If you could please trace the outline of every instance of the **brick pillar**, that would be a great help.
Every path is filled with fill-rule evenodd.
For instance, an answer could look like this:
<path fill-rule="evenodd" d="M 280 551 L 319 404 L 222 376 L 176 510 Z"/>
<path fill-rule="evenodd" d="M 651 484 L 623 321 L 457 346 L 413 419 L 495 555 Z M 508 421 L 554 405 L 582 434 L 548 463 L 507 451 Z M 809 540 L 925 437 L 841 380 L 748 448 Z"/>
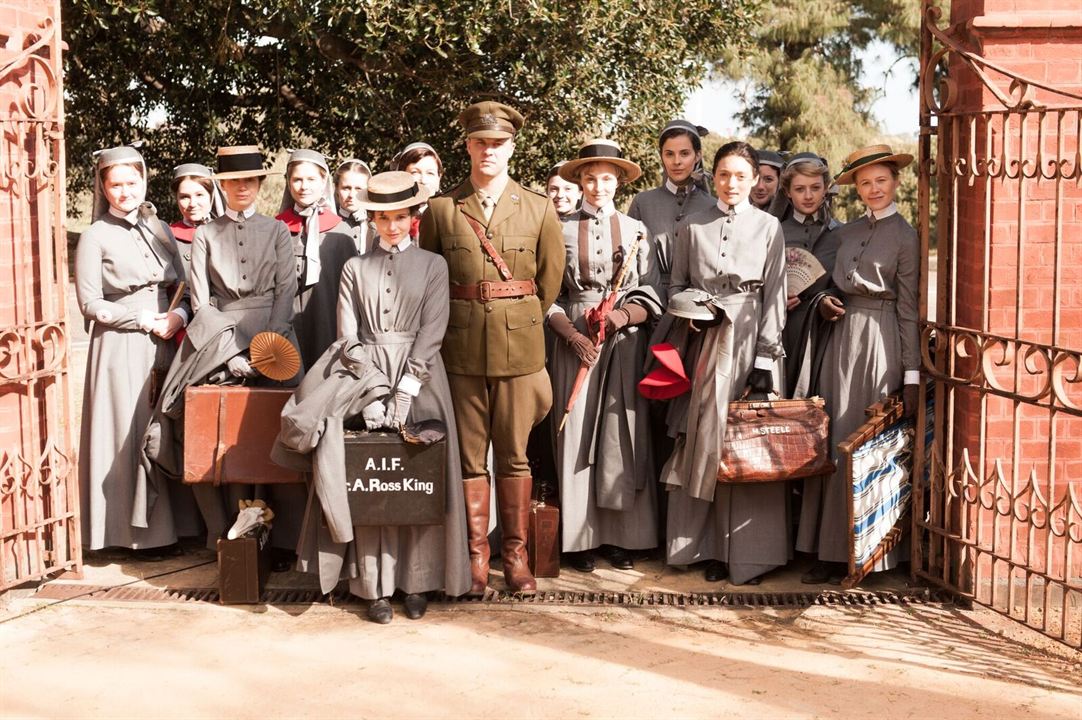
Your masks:
<path fill-rule="evenodd" d="M 1082 190 L 1076 169 L 1080 100 L 1037 88 L 1032 98 L 1049 112 L 1006 113 L 1007 107 L 965 62 L 953 55 L 949 71 L 958 91 L 954 105 L 941 120 L 940 142 L 952 135 L 956 143 L 953 158 L 966 157 L 970 141 L 977 151 L 970 156 L 1004 158 L 1009 175 L 1040 169 L 1047 171 L 1060 146 L 1070 179 L 964 176 L 955 181 L 957 248 L 957 276 L 953 296 L 957 324 L 1004 337 L 1057 346 L 1077 353 L 1082 347 Z M 984 409 L 977 391 L 958 390 L 955 400 L 955 462 L 960 462 L 961 449 L 968 449 L 973 470 L 985 479 L 995 473 L 998 459 L 1009 488 L 1018 493 L 1032 479 L 1054 504 L 1067 495 L 1069 483 L 1082 495 L 1082 418 L 987 394 Z M 965 47 L 1012 73 L 1074 94 L 1082 94 L 1082 11 L 1077 0 L 953 0 L 950 23 L 966 30 Z M 1052 374 L 1044 359 L 1034 356 L 1028 369 L 1021 362 L 999 367 L 984 365 L 996 384 L 1023 393 L 1037 393 Z M 986 68 L 990 80 L 1007 94 L 1011 80 Z M 1082 385 L 1075 385 L 1068 395 L 1082 406 Z M 1073 376 L 1078 365 L 1071 359 L 1065 369 Z M 1015 531 L 1017 545 L 1024 549 L 1027 540 Z M 979 453 L 982 429 L 985 443 L 983 457 Z M 1016 561 L 1029 562 L 1019 549 Z M 1038 535 L 1035 551 L 1045 547 Z M 1053 561 L 1062 571 L 1063 559 Z"/>

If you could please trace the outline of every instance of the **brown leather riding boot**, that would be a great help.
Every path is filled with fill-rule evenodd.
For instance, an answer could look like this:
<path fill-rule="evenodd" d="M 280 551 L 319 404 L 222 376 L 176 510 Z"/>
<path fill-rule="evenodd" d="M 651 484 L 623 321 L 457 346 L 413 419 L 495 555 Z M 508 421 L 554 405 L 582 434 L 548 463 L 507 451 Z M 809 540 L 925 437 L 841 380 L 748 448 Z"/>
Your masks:
<path fill-rule="evenodd" d="M 537 588 L 535 580 L 529 569 L 526 546 L 532 485 L 532 476 L 497 477 L 497 500 L 503 541 L 502 548 L 505 580 L 510 590 L 530 594 L 536 593 Z"/>
<path fill-rule="evenodd" d="M 463 484 L 467 515 L 468 541 L 472 583 L 469 595 L 483 595 L 488 581 L 490 558 L 488 531 L 490 512 L 490 490 L 488 477 L 482 477 L 464 480 Z"/>

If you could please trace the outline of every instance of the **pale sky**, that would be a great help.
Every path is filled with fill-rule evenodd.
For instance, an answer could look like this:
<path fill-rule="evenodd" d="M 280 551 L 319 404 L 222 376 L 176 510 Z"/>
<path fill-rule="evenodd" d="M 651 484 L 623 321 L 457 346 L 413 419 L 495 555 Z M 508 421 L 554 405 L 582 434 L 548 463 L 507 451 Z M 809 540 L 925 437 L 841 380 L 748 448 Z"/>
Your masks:
<path fill-rule="evenodd" d="M 898 61 L 898 55 L 891 47 L 883 43 L 873 43 L 862 56 L 865 64 L 863 82 L 866 86 L 880 88 L 880 96 L 871 109 L 883 132 L 892 135 L 908 135 L 916 139 L 918 132 L 918 96 L 913 84 L 917 71 L 915 58 Z M 740 109 L 739 86 L 727 81 L 708 81 L 700 89 L 689 96 L 684 109 L 686 119 L 724 136 L 737 136 L 744 133 L 735 120 L 735 113 Z"/>

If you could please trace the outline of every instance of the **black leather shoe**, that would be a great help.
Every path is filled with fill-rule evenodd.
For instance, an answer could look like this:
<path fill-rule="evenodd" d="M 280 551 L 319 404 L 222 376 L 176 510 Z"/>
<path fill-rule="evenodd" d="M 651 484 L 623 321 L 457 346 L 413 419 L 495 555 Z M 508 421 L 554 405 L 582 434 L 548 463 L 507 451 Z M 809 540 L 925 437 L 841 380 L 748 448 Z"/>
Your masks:
<path fill-rule="evenodd" d="M 719 582 L 725 580 L 728 576 L 728 569 L 726 563 L 719 561 L 710 561 L 704 572 L 704 577 L 707 582 Z"/>
<path fill-rule="evenodd" d="M 582 551 L 578 552 L 571 552 L 565 553 L 565 559 L 572 568 L 580 572 L 589 573 L 593 572 L 595 568 L 595 562 L 592 554 L 588 551 Z"/>
<path fill-rule="evenodd" d="M 296 553 L 282 548 L 272 548 L 271 563 L 271 572 L 286 572 L 294 569 L 297 561 Z"/>
<path fill-rule="evenodd" d="M 762 576 L 758 576 L 751 578 L 742 583 L 734 583 L 734 585 L 745 586 L 757 586 L 761 584 L 762 580 Z"/>
<path fill-rule="evenodd" d="M 407 617 L 412 620 L 416 620 L 421 618 L 425 615 L 427 608 L 427 598 L 425 594 L 411 593 L 405 596 L 404 601 L 405 612 Z"/>
<path fill-rule="evenodd" d="M 630 553 L 623 549 L 616 547 L 612 547 L 608 554 L 608 560 L 613 568 L 623 570 L 629 570 L 634 568 L 634 563 Z"/>
<path fill-rule="evenodd" d="M 373 622 L 380 624 L 389 624 L 393 618 L 393 610 L 388 598 L 380 598 L 370 603 L 367 610 L 367 618 Z"/>
<path fill-rule="evenodd" d="M 817 561 L 813 565 L 801 578 L 802 584 L 822 584 L 839 585 L 849 571 L 845 563 Z"/>

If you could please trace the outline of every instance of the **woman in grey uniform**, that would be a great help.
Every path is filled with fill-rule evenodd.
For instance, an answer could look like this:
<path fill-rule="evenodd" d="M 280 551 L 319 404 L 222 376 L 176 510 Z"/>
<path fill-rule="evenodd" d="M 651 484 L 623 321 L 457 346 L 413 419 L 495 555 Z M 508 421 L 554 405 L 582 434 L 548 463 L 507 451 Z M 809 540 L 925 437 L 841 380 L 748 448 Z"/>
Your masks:
<path fill-rule="evenodd" d="M 359 204 L 372 173 L 367 163 L 351 157 L 340 164 L 334 171 L 334 183 L 338 214 L 349 227 L 357 249 L 358 254 L 365 254 L 374 240 L 366 212 Z"/>
<path fill-rule="evenodd" d="M 906 415 L 912 416 L 917 411 L 920 358 L 918 325 L 919 243 L 916 231 L 898 212 L 895 203 L 900 171 L 912 161 L 912 155 L 894 153 L 888 145 L 875 145 L 851 152 L 835 182 L 855 185 L 867 213 L 838 230 L 840 244 L 832 277 L 831 295 L 818 305 L 821 317 L 835 325 L 824 360 L 821 387 L 832 422 L 831 439 L 833 449 L 864 422 L 866 408 L 902 388 Z M 818 561 L 803 579 L 809 582 L 839 582 L 848 570 L 848 507 L 844 467 L 824 482 L 818 518 L 810 517 L 800 534 L 818 538 Z M 877 571 L 895 566 L 898 552 L 891 552 L 877 566 Z"/>
<path fill-rule="evenodd" d="M 547 324 L 557 338 L 551 358 L 555 422 L 567 404 L 580 367 L 590 367 L 583 386 L 556 441 L 556 466 L 560 487 L 562 548 L 574 569 L 589 572 L 595 567 L 591 551 L 605 545 L 610 563 L 620 570 L 634 567 L 630 551 L 657 547 L 656 488 L 646 400 L 637 391 L 645 356 L 648 331 L 639 326 L 661 313 L 656 265 L 644 224 L 617 211 L 613 202 L 618 185 L 636 180 L 642 173 L 638 165 L 623 158 L 618 144 L 605 140 L 592 140 L 581 147 L 578 158 L 560 167 L 561 178 L 577 183 L 584 191 L 581 208 L 562 219 L 567 262 L 560 299 L 548 311 Z M 611 293 L 623 265 L 631 259 L 614 308 L 602 319 L 606 339 L 598 352 L 585 316 Z"/>
<path fill-rule="evenodd" d="M 168 289 L 185 279 L 182 261 L 168 227 L 156 217 L 154 206 L 145 201 L 146 165 L 135 147 L 122 146 L 102 151 L 96 159 L 93 212 L 94 222 L 79 238 L 75 260 L 75 280 L 79 308 L 91 326 L 80 437 L 79 476 L 83 547 L 92 550 L 113 547 L 129 548 L 146 557 L 147 551 L 176 543 L 176 526 L 189 524 L 174 520 L 170 482 L 142 464 L 139 450 L 143 433 L 151 419 L 156 394 L 155 379 L 167 369 L 175 351 L 174 334 L 186 325 L 191 310 L 186 298 L 170 312 Z"/>
<path fill-rule="evenodd" d="M 276 384 L 261 377 L 249 364 L 248 348 L 254 336 L 268 330 L 294 340 L 292 324 L 296 282 L 292 239 L 283 223 L 256 212 L 256 198 L 265 175 L 262 153 L 256 146 L 219 147 L 217 180 L 221 185 L 226 201 L 225 214 L 195 230 L 192 246 L 191 283 L 192 307 L 197 312 L 211 307 L 236 324 L 232 339 L 237 354 L 226 361 L 228 376 L 256 384 Z M 208 531 L 208 545 L 212 550 L 217 539 L 224 533 L 237 510 L 237 499 L 265 495 L 276 515 L 271 540 L 278 552 L 275 563 L 277 571 L 287 569 L 297 543 L 306 494 L 302 484 L 263 486 L 227 485 L 221 488 L 206 484 L 193 485 Z"/>
<path fill-rule="evenodd" d="M 759 174 L 759 159 L 753 147 L 741 141 L 722 145 L 714 159 L 714 181 L 719 200 L 714 207 L 687 218 L 677 231 L 670 293 L 693 288 L 709 293 L 716 318 L 703 332 L 693 370 L 689 408 L 673 453 L 661 477 L 670 490 L 667 520 L 668 563 L 684 565 L 707 560 L 706 580 L 719 581 L 728 576 L 734 584 L 757 583 L 760 575 L 787 563 L 790 554 L 787 483 L 723 484 L 716 483 L 729 402 L 741 396 L 746 388 L 758 393 L 772 391 L 772 371 L 781 355 L 785 305 L 784 237 L 776 218 L 751 206 L 747 197 Z"/>
<path fill-rule="evenodd" d="M 441 420 L 447 425 L 447 511 L 443 526 L 354 527 L 352 553 L 356 565 L 348 573 L 351 592 L 370 601 L 368 617 L 379 624 L 391 622 L 394 614 L 389 600 L 396 590 L 403 592 L 406 615 L 415 620 L 425 614 L 428 592 L 443 591 L 454 597 L 468 592 L 471 584 L 459 450 L 448 382 L 439 350 L 449 320 L 449 284 L 447 266 L 442 256 L 420 249 L 409 237 L 411 219 L 429 196 L 427 189 L 406 172 L 388 172 L 372 176 L 362 203 L 378 229 L 379 243 L 369 253 L 348 262 L 343 273 L 337 316 L 340 336 L 355 337 L 365 348 L 365 355 L 390 381 L 393 393 L 384 401 L 373 401 L 361 413 L 368 429 L 398 428 L 408 421 Z"/>
<path fill-rule="evenodd" d="M 284 222 L 293 240 L 298 289 L 294 305 L 293 325 L 304 367 L 309 369 L 338 336 L 335 321 L 335 312 L 342 270 L 348 260 L 358 255 L 358 249 L 349 226 L 339 216 L 335 208 L 334 191 L 330 169 L 323 155 L 313 150 L 294 150 L 287 160 L 286 181 L 280 212 L 275 218 Z"/>
<path fill-rule="evenodd" d="M 713 207 L 715 200 L 695 182 L 702 166 L 702 152 L 701 137 L 707 129 L 677 118 L 666 125 L 659 136 L 658 145 L 665 179 L 659 187 L 639 193 L 634 198 L 628 211 L 629 217 L 642 221 L 646 227 L 657 258 L 662 292 L 667 291 L 671 269 L 671 246 L 677 225 L 686 217 Z M 662 301 L 668 300 L 663 294 Z"/>

